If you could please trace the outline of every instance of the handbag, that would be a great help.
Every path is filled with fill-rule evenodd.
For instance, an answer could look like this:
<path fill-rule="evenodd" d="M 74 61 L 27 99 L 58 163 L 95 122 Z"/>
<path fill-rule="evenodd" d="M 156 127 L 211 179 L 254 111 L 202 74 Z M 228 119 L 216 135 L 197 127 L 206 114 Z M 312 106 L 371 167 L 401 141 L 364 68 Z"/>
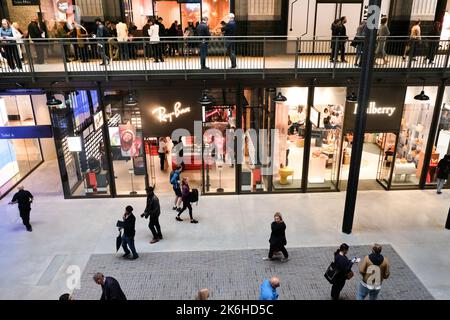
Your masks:
<path fill-rule="evenodd" d="M 346 277 L 347 280 L 350 280 L 354 275 L 353 271 L 350 270 L 347 274 Z"/>
<path fill-rule="evenodd" d="M 338 276 L 339 271 L 336 267 L 336 266 L 334 262 L 332 262 L 327 269 L 324 275 L 324 276 L 330 284 L 334 284 L 336 279 L 337 274 Z"/>

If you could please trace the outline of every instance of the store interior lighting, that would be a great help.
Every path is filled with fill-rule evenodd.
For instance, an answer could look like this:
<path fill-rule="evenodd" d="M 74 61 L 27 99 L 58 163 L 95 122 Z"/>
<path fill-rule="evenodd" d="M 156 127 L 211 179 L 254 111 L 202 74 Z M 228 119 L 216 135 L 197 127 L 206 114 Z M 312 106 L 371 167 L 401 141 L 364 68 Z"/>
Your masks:
<path fill-rule="evenodd" d="M 127 101 L 125 104 L 127 106 L 136 106 L 138 103 L 132 90 L 129 90 Z"/>
<path fill-rule="evenodd" d="M 356 102 L 358 101 L 358 97 L 356 95 L 354 91 L 352 91 L 352 93 L 346 97 L 346 100 L 349 102 Z"/>
<path fill-rule="evenodd" d="M 285 96 L 284 97 L 280 91 L 277 96 L 273 99 L 273 101 L 279 103 L 288 101 L 287 100 L 287 98 Z"/>
<path fill-rule="evenodd" d="M 422 81 L 424 82 L 422 90 L 420 94 L 415 96 L 414 99 L 420 101 L 426 101 L 430 100 L 430 97 L 426 95 L 424 90 L 425 86 L 425 79 L 421 78 Z"/>
<path fill-rule="evenodd" d="M 202 97 L 197 101 L 202 105 L 211 105 L 213 102 L 212 98 L 208 95 L 208 91 L 207 90 L 203 90 Z"/>

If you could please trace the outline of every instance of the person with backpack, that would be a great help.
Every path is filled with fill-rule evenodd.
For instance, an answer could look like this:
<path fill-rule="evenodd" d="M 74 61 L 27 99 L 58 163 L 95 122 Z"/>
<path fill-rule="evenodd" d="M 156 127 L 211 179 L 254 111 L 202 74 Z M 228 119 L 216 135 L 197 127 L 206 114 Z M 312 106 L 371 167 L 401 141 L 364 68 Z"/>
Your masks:
<path fill-rule="evenodd" d="M 439 161 L 437 168 L 437 194 L 442 194 L 442 190 L 448 179 L 448 177 L 450 173 L 450 155 L 445 155 L 444 158 Z"/>
<path fill-rule="evenodd" d="M 142 218 L 146 218 L 150 217 L 149 224 L 149 228 L 154 238 L 150 241 L 150 245 L 156 243 L 163 239 L 159 222 L 160 210 L 160 205 L 158 197 L 154 193 L 154 187 L 149 187 L 146 189 L 147 193 L 147 204 L 143 214 L 141 216 Z"/>
<path fill-rule="evenodd" d="M 359 268 L 362 279 L 359 286 L 357 294 L 357 300 L 365 300 L 366 297 L 369 296 L 369 300 L 377 300 L 377 298 L 381 289 L 382 281 L 388 279 L 390 272 L 390 265 L 388 259 L 381 254 L 382 246 L 378 244 L 374 244 L 371 254 L 364 257 L 363 261 Z"/>
<path fill-rule="evenodd" d="M 183 207 L 176 217 L 177 222 L 178 221 L 182 221 L 184 220 L 180 218 L 180 215 L 187 209 L 189 209 L 190 221 L 190 222 L 195 224 L 199 222 L 193 218 L 191 202 L 196 202 L 196 200 L 198 200 L 198 192 L 196 195 L 192 196 L 192 194 L 188 183 L 188 179 L 189 178 L 185 177 L 182 180 L 181 190 L 182 194 L 182 197 Z"/>
<path fill-rule="evenodd" d="M 177 166 L 170 174 L 170 182 L 173 187 L 173 188 L 175 195 L 175 200 L 173 210 L 177 210 L 178 212 L 182 210 L 180 206 L 182 201 L 182 195 L 180 183 L 180 177 L 182 169 L 181 166 Z"/>
<path fill-rule="evenodd" d="M 334 254 L 334 262 L 335 266 L 338 271 L 335 277 L 332 287 L 331 292 L 331 296 L 333 300 L 339 300 L 340 293 L 345 285 L 346 280 L 350 280 L 353 276 L 352 267 L 355 262 L 359 262 L 357 258 L 350 260 L 346 257 L 349 251 L 349 246 L 343 242 L 340 247 Z"/>

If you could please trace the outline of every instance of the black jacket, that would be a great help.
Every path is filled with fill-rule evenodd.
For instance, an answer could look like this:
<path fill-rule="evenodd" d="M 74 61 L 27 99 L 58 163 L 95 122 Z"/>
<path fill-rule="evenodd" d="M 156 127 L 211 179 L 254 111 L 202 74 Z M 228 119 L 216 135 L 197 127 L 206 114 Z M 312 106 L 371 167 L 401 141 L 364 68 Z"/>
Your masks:
<path fill-rule="evenodd" d="M 18 202 L 18 206 L 20 210 L 21 209 L 27 210 L 31 209 L 31 201 L 33 200 L 33 196 L 29 191 L 23 190 L 19 190 L 13 197 L 12 202 Z"/>
<path fill-rule="evenodd" d="M 117 280 L 112 277 L 107 277 L 106 276 L 104 285 L 102 285 L 102 295 L 100 299 L 101 300 L 127 300 L 125 295 L 122 290 Z"/>
<path fill-rule="evenodd" d="M 339 272 L 337 276 L 338 277 L 342 279 L 346 279 L 347 274 L 351 271 L 353 264 L 347 257 L 339 254 L 340 253 L 335 253 L 335 257 L 334 262 L 336 267 L 339 271 Z"/>
<path fill-rule="evenodd" d="M 144 25 L 142 31 L 142 36 L 145 37 L 149 37 L 149 33 L 148 32 L 150 28 L 150 23 L 149 25 L 148 23 Z"/>
<path fill-rule="evenodd" d="M 148 218 L 150 215 L 150 218 L 155 218 L 159 217 L 160 213 L 160 205 L 159 200 L 157 196 L 153 194 L 152 196 L 147 196 L 147 204 L 144 212 L 145 216 L 145 218 Z"/>
<path fill-rule="evenodd" d="M 43 32 L 39 27 L 38 23 L 37 23 L 33 21 L 28 25 L 28 34 L 29 38 L 34 39 L 42 39 L 42 32 Z"/>
<path fill-rule="evenodd" d="M 448 179 L 448 175 L 450 174 L 450 161 L 444 158 L 440 160 L 437 167 L 437 178 L 445 180 Z"/>
<path fill-rule="evenodd" d="M 206 23 L 202 22 L 203 23 L 200 23 L 196 30 L 197 32 L 197 36 L 202 37 L 209 37 L 211 35 L 210 32 L 208 25 Z"/>
<path fill-rule="evenodd" d="M 135 223 L 136 219 L 134 215 L 131 213 L 124 221 L 124 236 L 131 238 L 134 238 L 135 234 Z"/>
<path fill-rule="evenodd" d="M 237 29 L 237 25 L 235 21 L 233 20 L 234 21 L 229 21 L 223 28 L 225 38 L 226 37 L 231 37 L 236 35 Z"/>
<path fill-rule="evenodd" d="M 284 222 L 278 223 L 274 221 L 271 225 L 271 230 L 272 230 L 269 242 L 272 247 L 279 248 L 286 245 L 287 243 L 285 234 L 286 226 Z"/>

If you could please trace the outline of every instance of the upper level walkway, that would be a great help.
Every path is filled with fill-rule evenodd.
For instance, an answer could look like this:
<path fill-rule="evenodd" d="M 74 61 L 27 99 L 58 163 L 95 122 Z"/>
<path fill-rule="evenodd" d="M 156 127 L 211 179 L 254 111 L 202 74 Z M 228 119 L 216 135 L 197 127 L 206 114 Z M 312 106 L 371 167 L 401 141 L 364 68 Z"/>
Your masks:
<path fill-rule="evenodd" d="M 360 69 L 357 62 L 359 52 L 364 55 L 364 49 L 362 45 L 355 47 L 353 41 L 346 39 L 307 39 L 283 37 L 249 37 L 221 38 L 213 37 L 206 39 L 191 37 L 189 38 L 161 38 L 160 44 L 152 44 L 147 39 L 139 38 L 126 42 L 118 42 L 114 39 L 47 39 L 33 42 L 26 40 L 19 44 L 14 42 L 2 43 L 2 56 L 0 60 L 0 79 L 13 81 L 21 79 L 30 79 L 34 81 L 57 78 L 67 80 L 105 80 L 135 78 L 149 79 L 166 78 L 187 79 L 220 78 L 224 79 L 239 78 L 267 79 L 272 77 L 296 79 L 300 77 L 321 76 L 336 78 L 336 76 L 359 73 Z M 395 37 L 390 37 L 385 39 L 379 39 L 377 46 L 378 58 L 375 65 L 375 72 L 391 73 L 404 75 L 424 73 L 445 75 L 450 72 L 449 58 L 450 52 L 449 41 L 431 37 L 418 41 Z M 201 69 L 200 50 L 204 43 L 208 43 L 208 54 L 206 65 L 210 69 Z M 154 57 L 159 51 L 164 55 L 164 62 L 156 62 Z M 19 68 L 17 54 L 22 57 L 26 63 Z M 236 68 L 232 68 L 232 54 L 236 54 Z M 345 60 L 340 62 L 342 50 L 345 52 Z M 383 52 L 387 53 L 383 61 Z"/>

